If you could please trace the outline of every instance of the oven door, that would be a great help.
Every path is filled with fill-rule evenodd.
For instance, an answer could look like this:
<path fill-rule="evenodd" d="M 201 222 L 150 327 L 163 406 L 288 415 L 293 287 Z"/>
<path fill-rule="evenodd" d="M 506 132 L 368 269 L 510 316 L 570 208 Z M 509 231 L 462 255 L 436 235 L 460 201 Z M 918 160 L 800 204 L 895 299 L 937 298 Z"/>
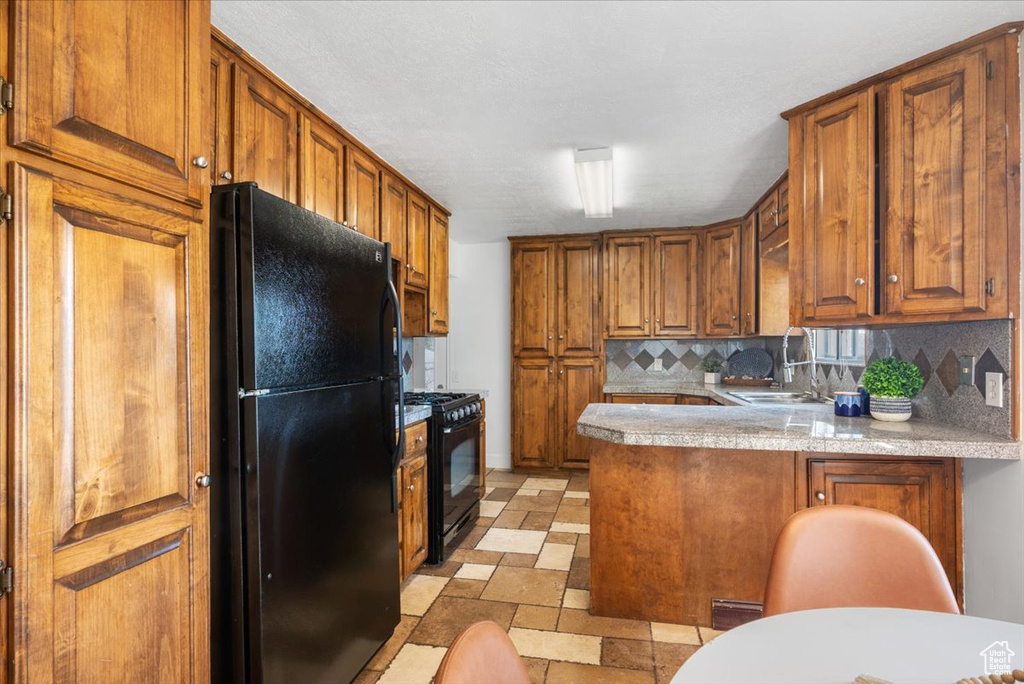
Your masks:
<path fill-rule="evenodd" d="M 443 533 L 461 518 L 464 513 L 480 499 L 480 415 L 464 423 L 442 430 L 442 450 L 444 486 L 443 491 Z"/>

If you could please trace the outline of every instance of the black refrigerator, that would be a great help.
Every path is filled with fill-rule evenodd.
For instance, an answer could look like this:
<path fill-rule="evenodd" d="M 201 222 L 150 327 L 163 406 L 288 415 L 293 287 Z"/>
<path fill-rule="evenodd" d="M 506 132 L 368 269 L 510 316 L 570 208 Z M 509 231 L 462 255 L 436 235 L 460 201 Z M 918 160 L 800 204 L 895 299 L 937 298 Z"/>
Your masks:
<path fill-rule="evenodd" d="M 349 683 L 392 633 L 399 620 L 399 565 L 393 477 L 403 448 L 403 413 L 399 359 L 400 315 L 391 276 L 390 247 L 271 195 L 249 183 L 216 187 L 211 196 L 211 297 L 212 681 L 250 684 Z"/>

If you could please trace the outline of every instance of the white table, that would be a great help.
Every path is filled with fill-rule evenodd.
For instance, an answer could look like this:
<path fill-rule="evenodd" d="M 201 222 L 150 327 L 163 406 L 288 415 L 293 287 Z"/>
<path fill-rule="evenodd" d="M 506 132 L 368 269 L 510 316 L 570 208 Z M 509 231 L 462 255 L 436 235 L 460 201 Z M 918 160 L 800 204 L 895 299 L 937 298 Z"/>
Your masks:
<path fill-rule="evenodd" d="M 979 676 L 985 672 L 985 662 L 981 652 L 995 642 L 1008 641 L 1012 667 L 1024 670 L 1024 625 L 980 618 L 922 611 L 880 608 L 831 608 L 790 613 L 760 619 L 724 633 L 697 651 L 672 678 L 672 684 L 696 684 L 732 682 L 756 682 L 760 684 L 851 684 L 858 675 L 868 675 L 899 684 L 950 683 L 965 677 Z"/>

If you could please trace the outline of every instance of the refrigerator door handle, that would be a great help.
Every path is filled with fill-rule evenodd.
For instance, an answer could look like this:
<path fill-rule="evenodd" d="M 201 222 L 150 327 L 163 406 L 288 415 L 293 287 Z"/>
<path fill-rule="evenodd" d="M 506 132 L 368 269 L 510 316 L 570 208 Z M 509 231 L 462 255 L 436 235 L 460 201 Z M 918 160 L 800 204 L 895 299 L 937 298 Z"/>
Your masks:
<path fill-rule="evenodd" d="M 398 295 L 390 278 L 385 287 L 384 297 L 385 301 L 381 308 L 381 335 L 382 343 L 387 342 L 382 358 L 395 359 L 394 367 L 385 369 L 385 374 L 389 379 L 385 381 L 397 384 L 396 392 L 393 427 L 388 436 L 386 443 L 395 443 L 390 455 L 391 471 L 395 471 L 404 451 L 405 442 L 404 433 L 404 400 L 402 384 L 402 367 L 394 348 L 396 343 L 400 346 L 402 337 L 401 314 Z M 386 313 L 389 302 L 394 312 L 394 333 L 389 328 Z"/>

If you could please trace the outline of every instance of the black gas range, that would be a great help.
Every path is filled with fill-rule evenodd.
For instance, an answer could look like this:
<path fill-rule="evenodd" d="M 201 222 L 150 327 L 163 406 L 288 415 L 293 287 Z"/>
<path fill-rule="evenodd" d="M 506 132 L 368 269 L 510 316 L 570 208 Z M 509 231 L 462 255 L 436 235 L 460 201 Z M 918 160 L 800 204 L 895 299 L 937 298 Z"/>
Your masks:
<path fill-rule="evenodd" d="M 427 455 L 428 465 L 428 524 L 429 530 L 428 563 L 441 563 L 449 556 L 452 549 L 468 534 L 479 515 L 481 497 L 481 431 L 482 409 L 479 394 L 437 392 L 433 393 L 405 393 L 404 400 L 405 405 L 428 405 L 432 408 L 429 421 Z"/>

